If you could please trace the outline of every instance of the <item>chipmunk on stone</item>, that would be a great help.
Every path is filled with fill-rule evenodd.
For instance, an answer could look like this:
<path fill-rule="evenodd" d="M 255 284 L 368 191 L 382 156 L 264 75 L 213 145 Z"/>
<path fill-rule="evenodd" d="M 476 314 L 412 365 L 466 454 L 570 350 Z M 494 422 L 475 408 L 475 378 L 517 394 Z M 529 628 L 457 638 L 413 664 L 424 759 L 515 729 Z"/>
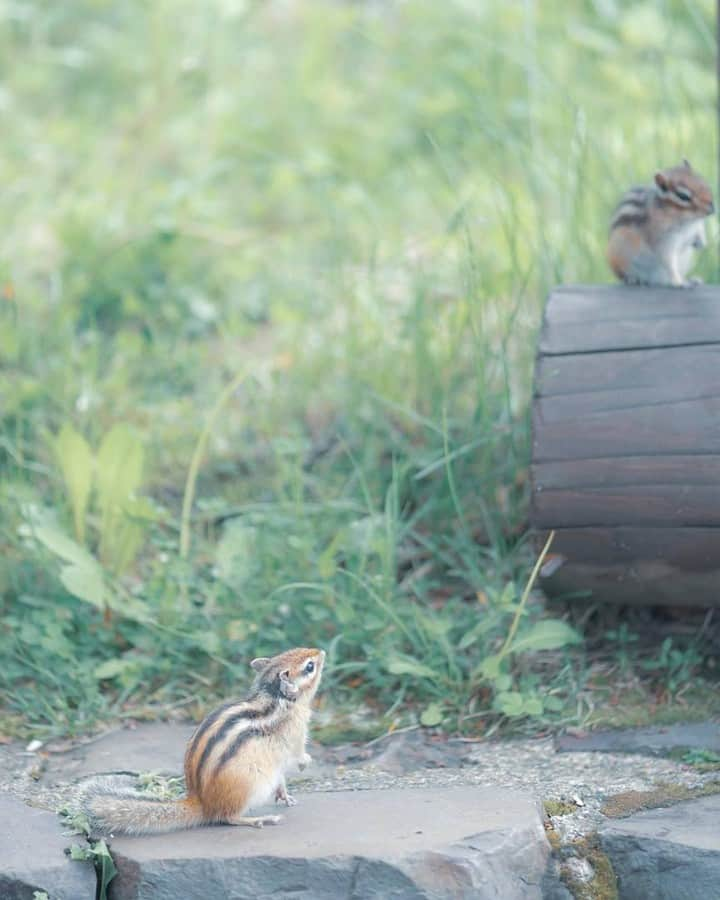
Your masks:
<path fill-rule="evenodd" d="M 624 194 L 615 210 L 611 221 L 607 257 L 612 270 L 620 279 L 629 284 L 685 287 L 698 283 L 699 279 L 688 280 L 687 276 L 693 261 L 694 251 L 707 246 L 704 219 L 715 210 L 711 189 L 705 180 L 693 169 L 686 159 L 681 164 L 656 172 L 653 185 L 633 187 Z"/>
<path fill-rule="evenodd" d="M 117 776 L 100 776 L 90 781 L 82 790 L 80 800 L 94 833 L 142 835 L 183 829 L 213 823 L 261 827 L 281 821 L 278 815 L 248 816 L 245 812 L 274 798 L 288 806 L 295 805 L 295 799 L 286 791 L 285 774 L 295 766 L 303 769 L 311 760 L 305 749 L 312 702 L 319 685 L 325 658 L 324 650 L 295 648 L 274 657 L 254 659 L 250 664 L 257 674 L 248 699 L 228 702 L 209 714 L 194 732 L 187 746 L 184 765 L 187 796 L 175 801 L 159 800 L 118 784 Z"/>

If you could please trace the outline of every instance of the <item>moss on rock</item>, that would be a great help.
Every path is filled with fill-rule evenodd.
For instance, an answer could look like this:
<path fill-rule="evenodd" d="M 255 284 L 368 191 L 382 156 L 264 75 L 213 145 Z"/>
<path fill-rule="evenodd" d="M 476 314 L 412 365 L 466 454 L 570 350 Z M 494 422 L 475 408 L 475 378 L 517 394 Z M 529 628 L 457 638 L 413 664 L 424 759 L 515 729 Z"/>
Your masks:
<path fill-rule="evenodd" d="M 618 900 L 619 896 L 616 876 L 609 858 L 602 849 L 598 835 L 593 832 L 585 837 L 564 843 L 553 827 L 549 823 L 546 827 L 547 837 L 552 849 L 552 854 L 559 868 L 559 876 L 562 883 L 572 895 L 575 900 Z M 584 861 L 590 866 L 572 865 L 571 861 Z M 592 874 L 589 878 L 579 875 L 584 869 Z"/>
<path fill-rule="evenodd" d="M 601 812 L 606 816 L 612 818 L 623 818 L 644 810 L 670 806 L 680 802 L 720 793 L 720 780 L 714 780 L 697 787 L 689 787 L 684 785 L 668 783 L 659 783 L 653 790 L 645 791 L 628 791 L 610 797 L 601 808 Z"/>
<path fill-rule="evenodd" d="M 564 816 L 572 813 L 577 810 L 577 804 L 571 801 L 562 799 L 560 800 L 547 800 L 543 801 L 543 806 L 546 814 L 551 817 Z"/>

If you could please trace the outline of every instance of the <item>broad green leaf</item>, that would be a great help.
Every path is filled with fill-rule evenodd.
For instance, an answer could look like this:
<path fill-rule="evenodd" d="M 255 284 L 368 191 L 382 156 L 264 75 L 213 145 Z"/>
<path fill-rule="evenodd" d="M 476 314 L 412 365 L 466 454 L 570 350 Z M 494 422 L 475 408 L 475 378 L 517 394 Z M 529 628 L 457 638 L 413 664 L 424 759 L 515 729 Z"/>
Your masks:
<path fill-rule="evenodd" d="M 517 595 L 517 590 L 515 584 L 512 582 L 508 582 L 503 589 L 497 601 L 497 606 L 506 610 L 514 606 Z"/>
<path fill-rule="evenodd" d="M 54 449 L 60 465 L 73 513 L 75 535 L 80 544 L 85 541 L 85 516 L 92 485 L 93 471 L 93 457 L 91 449 L 84 437 L 71 426 L 65 423 L 54 440 Z"/>
<path fill-rule="evenodd" d="M 234 521 L 230 520 L 223 529 L 222 535 L 215 549 L 215 564 L 220 578 L 236 590 L 240 590 L 252 574 L 257 556 L 256 550 L 257 532 L 255 528 L 247 525 L 241 521 Z"/>
<path fill-rule="evenodd" d="M 476 629 L 472 629 L 466 632 L 461 639 L 458 644 L 458 650 L 465 650 L 478 640 L 479 634 Z"/>
<path fill-rule="evenodd" d="M 501 674 L 501 666 L 503 658 L 500 654 L 494 654 L 484 658 L 476 668 L 472 674 L 476 677 L 481 677 L 493 681 Z"/>
<path fill-rule="evenodd" d="M 138 664 L 136 660 L 129 659 L 120 657 L 121 658 L 109 659 L 102 663 L 95 668 L 93 674 L 99 680 L 110 679 L 121 675 L 130 669 L 136 668 Z"/>
<path fill-rule="evenodd" d="M 35 527 L 33 531 L 35 538 L 56 555 L 65 561 L 82 567 L 96 564 L 94 559 L 89 552 L 54 524 L 47 522 Z"/>
<path fill-rule="evenodd" d="M 582 639 L 578 632 L 562 620 L 546 619 L 537 622 L 517 636 L 508 651 L 514 653 L 534 652 L 544 650 L 556 649 L 567 645 L 580 643 Z"/>
<path fill-rule="evenodd" d="M 114 508 L 123 506 L 129 497 L 139 489 L 141 484 L 144 458 L 143 446 L 136 434 L 127 426 L 118 423 L 105 436 L 98 451 L 96 476 L 100 506 L 103 515 Z"/>
<path fill-rule="evenodd" d="M 500 618 L 499 610 L 483 610 L 481 619 L 470 631 L 465 634 L 458 644 L 458 649 L 462 650 L 467 648 L 477 641 L 479 637 L 496 627 Z"/>
<path fill-rule="evenodd" d="M 389 661 L 386 665 L 387 670 L 393 674 L 401 675 L 402 674 L 407 674 L 422 678 L 436 679 L 437 675 L 435 671 L 422 663 L 411 658 L 400 658 L 398 657 Z"/>
<path fill-rule="evenodd" d="M 93 852 L 96 858 L 96 867 L 99 882 L 98 887 L 98 893 L 100 900 L 106 900 L 108 886 L 117 873 L 116 867 L 105 841 L 102 839 L 93 844 Z"/>
<path fill-rule="evenodd" d="M 127 426 L 115 425 L 104 438 L 98 451 L 96 471 L 96 479 L 101 517 L 100 558 L 116 572 L 120 572 L 123 566 L 127 564 L 128 554 L 126 547 L 117 548 L 118 524 L 126 515 L 125 509 L 131 506 L 131 497 L 141 486 L 144 453 L 142 444 L 136 434 Z"/>
<path fill-rule="evenodd" d="M 545 710 L 556 712 L 560 712 L 564 707 L 564 703 L 559 697 L 552 695 L 545 697 L 543 701 Z"/>
<path fill-rule="evenodd" d="M 518 716 L 524 714 L 524 699 L 522 694 L 518 692 L 511 691 L 507 692 L 501 692 L 496 695 L 494 702 L 494 706 L 502 713 L 510 717 Z"/>
<path fill-rule="evenodd" d="M 426 727 L 431 727 L 439 725 L 443 719 L 442 707 L 436 703 L 430 703 L 423 712 L 420 717 L 421 724 Z"/>
<path fill-rule="evenodd" d="M 112 592 L 108 591 L 106 598 L 107 605 L 117 613 L 128 619 L 138 622 L 148 623 L 151 619 L 146 606 L 141 599 L 130 596 L 125 596 L 121 598 L 114 596 Z"/>
<path fill-rule="evenodd" d="M 440 616 L 423 611 L 420 607 L 416 607 L 414 611 L 416 619 L 428 636 L 429 641 L 434 642 L 442 638 L 453 626 L 453 620 L 448 616 Z"/>
<path fill-rule="evenodd" d="M 60 579 L 66 590 L 74 596 L 102 610 L 106 604 L 107 594 L 101 569 L 93 560 L 93 565 L 70 565 L 63 568 L 60 575 Z"/>
<path fill-rule="evenodd" d="M 112 539 L 107 543 L 104 562 L 114 574 L 119 575 L 125 571 L 135 558 L 143 542 L 144 529 L 142 525 L 128 519 L 121 519 L 116 516 L 113 520 L 113 532 Z"/>
<path fill-rule="evenodd" d="M 130 497 L 116 510 L 117 514 L 109 518 L 112 528 L 112 533 L 103 545 L 103 558 L 108 567 L 117 575 L 121 574 L 131 565 L 142 545 L 147 522 L 157 519 L 156 509 L 147 497 Z"/>
<path fill-rule="evenodd" d="M 343 547 L 347 539 L 347 534 L 344 529 L 340 529 L 334 536 L 320 555 L 318 559 L 318 570 L 320 577 L 326 580 L 330 579 L 335 573 L 337 566 L 335 557 Z"/>
<path fill-rule="evenodd" d="M 123 512 L 130 518 L 137 521 L 141 524 L 160 521 L 162 520 L 157 509 L 149 498 L 142 496 L 131 496 L 124 501 L 122 505 Z"/>
<path fill-rule="evenodd" d="M 533 695 L 525 695 L 523 703 L 525 715 L 536 716 L 542 715 L 543 711 L 543 703 L 540 697 Z"/>

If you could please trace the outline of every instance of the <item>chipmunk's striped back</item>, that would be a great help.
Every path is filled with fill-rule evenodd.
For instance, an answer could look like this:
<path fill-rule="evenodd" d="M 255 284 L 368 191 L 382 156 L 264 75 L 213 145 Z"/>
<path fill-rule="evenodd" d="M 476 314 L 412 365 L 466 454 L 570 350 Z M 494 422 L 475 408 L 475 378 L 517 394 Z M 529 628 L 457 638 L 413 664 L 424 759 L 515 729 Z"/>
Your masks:
<path fill-rule="evenodd" d="M 655 190 L 648 186 L 634 186 L 625 193 L 616 207 L 611 218 L 610 231 L 618 227 L 630 226 L 635 227 L 642 227 L 647 224 L 650 206 L 655 200 Z"/>
<path fill-rule="evenodd" d="M 188 745 L 185 758 L 185 774 L 188 793 L 201 793 L 204 778 L 208 773 L 215 774 L 252 738 L 271 735 L 282 724 L 281 698 L 265 693 L 259 693 L 251 699 L 227 703 L 209 715 L 197 728 Z"/>

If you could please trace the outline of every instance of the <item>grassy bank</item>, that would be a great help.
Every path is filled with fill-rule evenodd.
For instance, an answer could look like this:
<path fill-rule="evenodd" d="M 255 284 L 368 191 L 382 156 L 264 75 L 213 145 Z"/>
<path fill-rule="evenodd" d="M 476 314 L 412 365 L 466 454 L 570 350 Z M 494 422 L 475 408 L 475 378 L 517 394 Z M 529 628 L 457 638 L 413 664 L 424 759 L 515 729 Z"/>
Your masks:
<path fill-rule="evenodd" d="M 507 719 L 539 725 L 589 720 L 592 667 L 575 632 L 521 594 L 535 559 L 526 535 L 529 397 L 535 336 L 545 294 L 557 282 L 609 280 L 603 259 L 607 216 L 621 188 L 686 155 L 700 171 L 715 176 L 713 3 L 660 2 L 481 3 L 258 3 L 239 0 L 30 3 L 0 0 L 0 104 L 6 124 L 0 166 L 5 226 L 0 233 L 0 544 L 2 729 L 43 735 L 86 731 L 109 717 L 199 712 L 206 702 L 245 683 L 247 659 L 295 644 L 320 644 L 330 650 L 329 692 L 335 710 L 362 709 L 374 729 L 415 721 L 484 731 Z M 670 700 L 689 684 L 706 658 L 695 641 L 648 649 L 653 690 Z M 610 692 L 639 672 L 627 631 L 612 642 Z M 711 277 L 717 258 L 708 250 L 700 273 Z"/>

